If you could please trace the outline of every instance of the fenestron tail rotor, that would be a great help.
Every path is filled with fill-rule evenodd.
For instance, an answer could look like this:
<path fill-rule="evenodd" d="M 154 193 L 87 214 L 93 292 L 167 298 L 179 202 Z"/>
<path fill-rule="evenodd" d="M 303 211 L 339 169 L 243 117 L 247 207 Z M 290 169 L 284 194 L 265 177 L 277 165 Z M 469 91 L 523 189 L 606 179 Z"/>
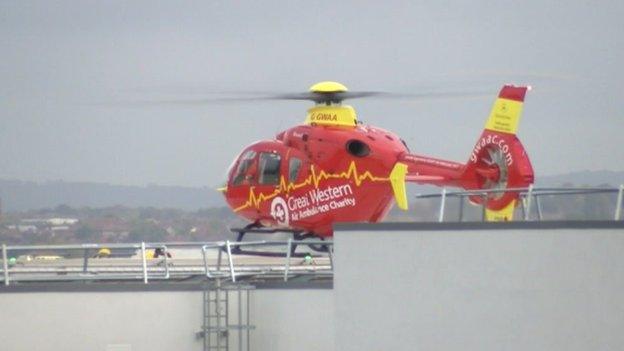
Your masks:
<path fill-rule="evenodd" d="M 492 172 L 483 172 L 482 177 L 484 175 L 485 181 L 482 187 L 483 189 L 492 190 L 499 190 L 507 188 L 508 174 L 508 169 L 503 152 L 499 147 L 493 146 L 485 149 L 486 153 L 481 157 L 481 161 L 486 165 L 493 168 L 496 171 L 490 174 L 487 174 Z M 504 193 L 500 192 L 487 193 L 488 199 L 498 199 L 502 197 Z"/>

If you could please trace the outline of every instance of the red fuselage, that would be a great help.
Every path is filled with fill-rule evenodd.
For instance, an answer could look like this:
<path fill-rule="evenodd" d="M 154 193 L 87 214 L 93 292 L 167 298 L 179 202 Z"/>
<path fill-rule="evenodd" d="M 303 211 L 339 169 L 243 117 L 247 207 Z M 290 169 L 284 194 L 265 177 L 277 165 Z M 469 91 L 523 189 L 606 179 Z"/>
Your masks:
<path fill-rule="evenodd" d="M 285 227 L 311 232 L 323 236 L 331 235 L 333 222 L 377 222 L 383 219 L 394 203 L 392 188 L 388 178 L 393 167 L 400 158 L 408 154 L 408 148 L 396 134 L 375 127 L 360 125 L 351 128 L 301 125 L 278 134 L 275 140 L 260 141 L 249 146 L 241 153 L 229 172 L 227 188 L 225 194 L 228 204 L 241 216 L 262 226 Z M 438 174 L 447 172 L 451 178 L 458 174 L 463 165 L 446 161 L 448 167 L 433 166 Z M 427 171 L 427 164 L 423 163 L 419 166 Z"/>

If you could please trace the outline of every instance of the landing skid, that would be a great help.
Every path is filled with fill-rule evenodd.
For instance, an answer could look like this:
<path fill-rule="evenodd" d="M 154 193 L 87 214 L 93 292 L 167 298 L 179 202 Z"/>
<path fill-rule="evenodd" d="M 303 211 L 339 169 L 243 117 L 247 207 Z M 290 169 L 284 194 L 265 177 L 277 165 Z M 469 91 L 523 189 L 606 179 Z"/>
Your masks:
<path fill-rule="evenodd" d="M 238 233 L 236 242 L 242 242 L 245 235 L 249 233 L 258 234 L 264 234 L 287 233 L 292 234 L 293 241 L 302 241 L 310 239 L 319 240 L 324 240 L 324 238 L 310 232 L 305 232 L 297 230 L 285 228 L 267 228 L 255 223 L 251 223 L 243 228 L 229 228 L 234 233 Z M 307 252 L 296 252 L 298 246 L 307 246 L 312 250 L 316 252 L 325 253 L 329 251 L 328 246 L 321 244 L 300 244 L 293 244 L 291 248 L 290 257 L 305 257 L 311 254 Z M 230 250 L 234 254 L 252 255 L 256 256 L 275 257 L 287 257 L 286 253 L 280 252 L 256 251 L 242 249 L 238 245 Z"/>

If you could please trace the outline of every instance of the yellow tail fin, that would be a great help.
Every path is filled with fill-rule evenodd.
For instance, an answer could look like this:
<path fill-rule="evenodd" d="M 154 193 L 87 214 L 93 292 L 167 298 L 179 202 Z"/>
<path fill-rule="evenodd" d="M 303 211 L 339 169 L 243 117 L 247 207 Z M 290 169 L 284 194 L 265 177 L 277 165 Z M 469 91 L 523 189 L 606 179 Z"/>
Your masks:
<path fill-rule="evenodd" d="M 499 210 L 492 210 L 486 209 L 486 221 L 500 222 L 503 221 L 512 221 L 516 202 L 516 200 L 513 200 L 505 207 Z"/>
<path fill-rule="evenodd" d="M 400 209 L 404 210 L 408 210 L 408 202 L 406 192 L 406 187 L 405 183 L 406 175 L 408 170 L 408 166 L 403 163 L 397 162 L 391 172 L 389 179 L 391 183 L 395 198 L 397 204 Z"/>
<path fill-rule="evenodd" d="M 527 90 L 530 90 L 530 87 L 524 87 L 504 86 L 495 102 L 487 122 L 485 128 L 492 131 L 512 134 L 516 134 L 522 112 L 524 98 Z"/>

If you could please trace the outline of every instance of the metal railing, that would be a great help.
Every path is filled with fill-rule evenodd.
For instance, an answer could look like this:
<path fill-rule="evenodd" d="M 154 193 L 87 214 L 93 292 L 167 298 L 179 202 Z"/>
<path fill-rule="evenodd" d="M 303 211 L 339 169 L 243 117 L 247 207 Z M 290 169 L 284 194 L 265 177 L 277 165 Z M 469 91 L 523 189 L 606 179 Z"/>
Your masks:
<path fill-rule="evenodd" d="M 2 245 L 2 277 L 4 284 L 52 281 L 142 281 L 145 285 L 154 280 L 159 281 L 195 278 L 228 280 L 235 282 L 239 279 L 251 279 L 261 276 L 267 279 L 278 279 L 287 282 L 292 276 L 333 277 L 333 242 L 321 240 L 288 241 L 218 242 L 186 243 L 155 243 L 109 244 L 49 245 Z M 96 257 L 92 255 L 103 248 L 113 252 L 124 251 L 132 253 L 132 257 Z M 310 245 L 320 245 L 328 251 L 324 253 L 306 251 L 302 253 L 293 254 L 297 247 L 301 248 Z M 82 250 L 82 258 L 70 258 L 59 255 L 50 257 L 50 252 L 65 254 Z M 162 258 L 148 258 L 148 252 L 159 248 L 163 254 Z M 261 256 L 249 254 L 244 248 L 260 249 Z M 167 253 L 176 251 L 185 254 L 181 257 L 168 257 Z M 44 252 L 47 256 L 33 256 Z"/>
<path fill-rule="evenodd" d="M 333 275 L 333 242 L 321 240 L 295 240 L 289 239 L 286 241 L 267 241 L 233 242 L 227 241 L 207 244 L 202 247 L 202 253 L 205 273 L 207 278 L 227 278 L 236 283 L 237 276 L 247 276 L 251 274 L 243 267 L 239 267 L 237 272 L 233 251 L 233 246 L 240 250 L 251 247 L 256 248 L 284 247 L 281 251 L 265 252 L 269 253 L 282 254 L 284 257 L 281 265 L 265 266 L 264 276 L 269 273 L 282 272 L 283 279 L 286 283 L 292 274 L 303 275 L 309 274 L 316 275 Z M 321 245 L 327 247 L 327 254 L 328 264 L 322 265 L 300 265 L 295 268 L 291 266 L 294 248 L 301 245 Z M 209 250 L 216 250 L 218 255 L 214 268 L 210 267 L 207 259 Z M 222 252 L 227 253 L 227 257 L 228 269 L 222 270 Z M 311 260 L 320 259 L 320 257 L 315 257 L 309 256 Z M 251 275 L 255 275 L 258 273 L 252 270 Z"/>
<path fill-rule="evenodd" d="M 604 187 L 533 187 L 532 185 L 526 188 L 489 189 L 461 191 L 449 191 L 445 188 L 438 194 L 430 194 L 416 195 L 416 199 L 421 199 L 440 198 L 440 205 L 438 215 L 438 222 L 444 222 L 447 198 L 452 197 L 459 199 L 459 221 L 463 221 L 463 206 L 465 198 L 477 196 L 482 198 L 481 212 L 482 220 L 485 220 L 486 208 L 484 205 L 489 195 L 510 192 L 518 193 L 521 200 L 520 204 L 523 214 L 522 218 L 526 221 L 531 220 L 531 211 L 534 202 L 537 214 L 537 220 L 543 220 L 543 214 L 542 205 L 540 199 L 546 196 L 585 195 L 610 194 L 617 194 L 616 202 L 612 217 L 615 221 L 622 219 L 622 203 L 624 199 L 624 185 L 610 188 Z"/>

